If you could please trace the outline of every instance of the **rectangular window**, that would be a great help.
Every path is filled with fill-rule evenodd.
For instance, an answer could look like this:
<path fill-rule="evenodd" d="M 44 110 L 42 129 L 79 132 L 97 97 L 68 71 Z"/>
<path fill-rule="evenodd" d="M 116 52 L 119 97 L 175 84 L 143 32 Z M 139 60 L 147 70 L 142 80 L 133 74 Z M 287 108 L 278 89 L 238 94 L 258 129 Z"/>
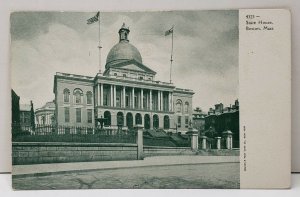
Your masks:
<path fill-rule="evenodd" d="M 104 106 L 108 106 L 109 104 L 109 98 L 110 100 L 109 96 L 110 97 L 109 89 L 105 88 L 103 94 L 103 104 Z"/>
<path fill-rule="evenodd" d="M 129 107 L 130 106 L 129 95 L 126 95 L 125 97 L 125 101 L 126 107 Z"/>
<path fill-rule="evenodd" d="M 65 118 L 65 122 L 70 122 L 70 109 L 66 107 L 64 109 Z"/>
<path fill-rule="evenodd" d="M 158 95 L 153 94 L 152 97 L 152 106 L 153 110 L 158 110 Z"/>
<path fill-rule="evenodd" d="M 143 95 L 143 108 L 146 109 L 147 107 L 147 99 L 146 95 Z"/>
<path fill-rule="evenodd" d="M 116 100 L 116 105 L 117 107 L 121 107 L 120 97 L 117 97 Z"/>
<path fill-rule="evenodd" d="M 168 96 L 164 96 L 163 99 L 163 110 L 165 111 L 169 111 L 169 103 Z"/>
<path fill-rule="evenodd" d="M 81 108 L 76 108 L 76 122 L 79 123 L 81 122 Z"/>
<path fill-rule="evenodd" d="M 88 123 L 92 123 L 92 109 L 87 109 L 87 119 Z"/>
<path fill-rule="evenodd" d="M 178 116 L 178 123 L 177 124 L 179 129 L 181 126 L 181 116 Z"/>
<path fill-rule="evenodd" d="M 134 98 L 134 102 L 135 106 L 133 107 L 138 108 L 138 98 L 135 94 Z"/>
<path fill-rule="evenodd" d="M 189 121 L 189 117 L 187 116 L 185 116 L 185 127 L 188 128 Z"/>
<path fill-rule="evenodd" d="M 93 98 L 92 93 L 88 92 L 90 93 L 87 93 L 87 104 L 91 105 L 92 103 L 92 96 Z"/>

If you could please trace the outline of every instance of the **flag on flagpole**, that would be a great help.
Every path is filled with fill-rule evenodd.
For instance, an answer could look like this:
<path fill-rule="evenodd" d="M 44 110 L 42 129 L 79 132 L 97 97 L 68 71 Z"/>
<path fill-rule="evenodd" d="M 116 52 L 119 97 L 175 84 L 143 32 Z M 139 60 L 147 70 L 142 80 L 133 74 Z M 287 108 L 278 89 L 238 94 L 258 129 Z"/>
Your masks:
<path fill-rule="evenodd" d="M 99 12 L 97 12 L 97 14 L 91 18 L 87 20 L 87 24 L 92 24 L 98 21 L 99 19 Z"/>
<path fill-rule="evenodd" d="M 173 34 L 173 30 L 174 26 L 173 27 L 165 32 L 165 36 L 167 36 L 171 34 L 172 32 Z"/>

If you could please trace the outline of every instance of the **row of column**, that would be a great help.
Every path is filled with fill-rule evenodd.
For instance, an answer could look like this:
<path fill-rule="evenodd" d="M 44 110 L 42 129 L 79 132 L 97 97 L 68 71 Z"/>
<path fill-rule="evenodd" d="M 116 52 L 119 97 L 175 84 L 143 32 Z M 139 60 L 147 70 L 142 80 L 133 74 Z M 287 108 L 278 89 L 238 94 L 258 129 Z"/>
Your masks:
<path fill-rule="evenodd" d="M 116 85 L 110 85 L 110 106 L 115 107 L 116 107 Z M 103 106 L 103 85 L 102 83 L 97 85 L 97 105 Z M 163 92 L 159 90 L 158 91 L 158 111 L 163 111 L 164 109 L 163 96 Z M 172 106 L 173 100 L 173 96 L 172 92 L 169 92 L 168 97 L 168 111 L 173 111 L 173 104 Z M 147 106 L 149 102 L 150 107 L 149 105 L 150 110 L 153 110 L 153 101 L 152 103 L 153 98 L 153 94 L 151 89 L 150 88 L 149 101 L 148 103 L 148 96 L 146 104 Z M 127 87 L 123 86 L 122 93 L 122 102 L 121 106 L 124 107 L 126 106 L 125 101 L 126 103 L 126 88 Z M 131 100 L 132 105 L 133 109 L 135 106 L 135 88 L 131 86 L 132 90 L 131 95 L 132 95 Z M 140 108 L 143 109 L 144 107 L 143 99 L 144 93 L 143 89 L 141 89 L 140 94 Z"/>
<path fill-rule="evenodd" d="M 52 124 L 52 116 L 53 114 L 48 113 L 46 114 L 40 115 L 36 116 L 36 117 L 38 124 Z M 43 123 L 43 119 L 44 117 L 44 121 Z"/>

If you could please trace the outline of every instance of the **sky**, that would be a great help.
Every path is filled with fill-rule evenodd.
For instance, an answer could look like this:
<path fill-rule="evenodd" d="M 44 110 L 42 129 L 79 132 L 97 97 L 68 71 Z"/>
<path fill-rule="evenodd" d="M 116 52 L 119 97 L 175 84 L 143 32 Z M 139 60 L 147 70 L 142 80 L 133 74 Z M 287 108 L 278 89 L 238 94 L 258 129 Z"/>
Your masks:
<path fill-rule="evenodd" d="M 100 12 L 100 32 L 102 49 L 101 54 L 101 66 L 103 71 L 106 61 L 106 57 L 109 51 L 119 40 L 118 31 L 124 22 L 130 29 L 129 40 L 141 53 L 143 60 L 143 64 L 157 72 L 155 80 L 168 82 L 170 73 L 171 36 L 165 36 L 164 33 L 174 25 L 174 46 L 172 74 L 172 81 L 176 87 L 188 89 L 192 89 L 195 93 L 193 97 L 193 108 L 199 107 L 206 111 L 218 103 L 223 103 L 226 107 L 233 103 L 238 97 L 238 11 L 176 11 L 154 12 Z M 33 99 L 35 109 L 54 99 L 53 87 L 55 72 L 62 72 L 91 76 L 95 76 L 99 70 L 98 29 L 98 24 L 87 25 L 86 20 L 94 16 L 96 12 L 16 12 L 11 15 L 11 57 L 12 87 L 21 98 L 21 103 L 26 103 Z"/>

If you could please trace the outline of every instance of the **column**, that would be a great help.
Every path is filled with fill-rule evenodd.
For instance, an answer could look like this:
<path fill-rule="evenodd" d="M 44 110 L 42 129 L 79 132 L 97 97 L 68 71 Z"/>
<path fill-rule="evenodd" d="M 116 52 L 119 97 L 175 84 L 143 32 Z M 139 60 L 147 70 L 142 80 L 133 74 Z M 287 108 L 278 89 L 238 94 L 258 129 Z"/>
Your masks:
<path fill-rule="evenodd" d="M 141 102 L 141 109 L 143 109 L 143 89 L 141 89 L 141 100 L 140 98 Z"/>
<path fill-rule="evenodd" d="M 191 143 L 191 149 L 195 151 L 198 150 L 198 130 L 195 129 L 191 127 L 190 126 L 187 133 L 190 137 Z"/>
<path fill-rule="evenodd" d="M 158 91 L 158 111 L 160 111 L 161 110 L 160 105 L 161 107 L 160 102 L 160 97 L 161 99 L 160 94 L 162 92 Z"/>
<path fill-rule="evenodd" d="M 138 151 L 137 149 L 137 158 L 138 160 L 142 160 L 143 158 L 143 126 L 141 125 L 136 125 L 135 127 L 137 130 L 137 136 L 136 134 L 137 138 L 136 139 L 137 147 Z"/>
<path fill-rule="evenodd" d="M 224 137 L 226 142 L 226 149 L 232 149 L 232 132 L 228 130 L 229 131 L 224 131 L 223 134 Z"/>
<path fill-rule="evenodd" d="M 153 129 L 153 116 L 150 115 L 150 129 Z"/>
<path fill-rule="evenodd" d="M 136 107 L 135 106 L 134 93 L 135 95 L 134 91 L 134 87 L 132 87 L 132 108 Z"/>
<path fill-rule="evenodd" d="M 114 131 L 117 126 L 117 115 L 114 111 L 112 114 L 111 112 L 111 127 L 115 128 L 114 129 Z"/>
<path fill-rule="evenodd" d="M 97 105 L 99 106 L 101 104 L 100 99 L 100 84 L 97 84 Z"/>
<path fill-rule="evenodd" d="M 116 85 L 113 85 L 113 94 L 114 102 L 113 106 L 116 107 Z"/>
<path fill-rule="evenodd" d="M 171 106 L 170 111 L 173 112 L 174 111 L 173 100 L 173 93 L 171 91 Z"/>
<path fill-rule="evenodd" d="M 110 88 L 110 106 L 113 106 L 113 86 L 111 83 Z"/>
<path fill-rule="evenodd" d="M 217 143 L 216 142 L 217 146 L 217 149 L 220 150 L 221 148 L 221 137 L 216 137 Z"/>
<path fill-rule="evenodd" d="M 172 104 L 171 99 L 171 92 L 169 92 L 168 97 L 168 111 L 171 111 L 171 102 Z"/>
<path fill-rule="evenodd" d="M 123 106 L 125 109 L 126 104 L 125 106 L 126 96 L 126 90 L 124 85 L 123 87 L 123 99 L 122 100 Z"/>
<path fill-rule="evenodd" d="M 152 90 L 150 88 L 150 99 L 149 103 L 150 107 L 150 110 L 152 110 Z M 150 119 L 151 119 L 151 118 L 150 117 Z"/>
<path fill-rule="evenodd" d="M 149 105 L 148 104 L 149 100 L 148 96 L 149 96 L 148 92 L 146 92 L 146 104 L 145 108 L 148 109 L 149 109 Z"/>
<path fill-rule="evenodd" d="M 206 141 L 207 137 L 205 136 L 200 137 L 202 138 L 202 149 L 206 149 Z"/>
<path fill-rule="evenodd" d="M 164 109 L 164 92 L 160 92 L 160 110 L 163 111 Z"/>
<path fill-rule="evenodd" d="M 103 106 L 103 85 L 101 82 L 100 87 L 101 92 L 100 95 L 101 95 L 100 98 L 100 105 Z"/>
<path fill-rule="evenodd" d="M 227 149 L 232 149 L 232 136 L 230 135 L 228 135 L 226 139 L 227 147 Z"/>

